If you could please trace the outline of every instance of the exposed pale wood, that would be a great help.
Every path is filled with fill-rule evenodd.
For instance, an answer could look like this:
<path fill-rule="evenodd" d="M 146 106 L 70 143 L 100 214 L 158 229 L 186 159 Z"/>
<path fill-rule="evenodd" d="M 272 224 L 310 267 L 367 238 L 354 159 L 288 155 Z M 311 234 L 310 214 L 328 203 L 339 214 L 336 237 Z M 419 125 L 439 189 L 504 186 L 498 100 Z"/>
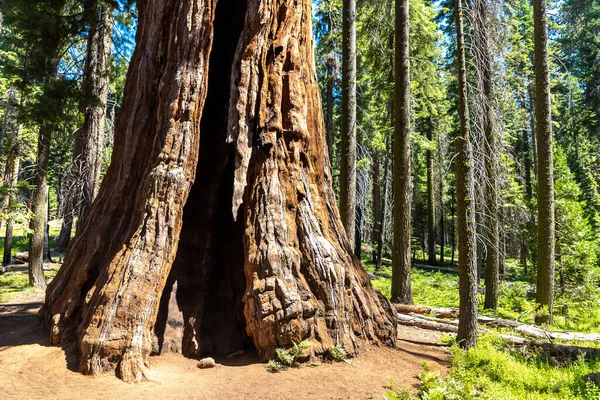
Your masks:
<path fill-rule="evenodd" d="M 424 318 L 402 314 L 398 314 L 398 323 L 401 325 L 418 327 L 424 329 L 455 333 L 459 331 L 457 325 L 435 321 Z"/>
<path fill-rule="evenodd" d="M 513 345 L 528 346 L 542 349 L 547 355 L 559 357 L 565 357 L 571 359 L 576 359 L 583 356 L 585 359 L 596 358 L 600 357 L 600 348 L 595 348 L 575 346 L 543 342 L 538 340 L 508 335 L 500 335 L 504 340 Z"/>
<path fill-rule="evenodd" d="M 421 264 L 414 264 L 413 262 L 412 267 L 415 268 L 426 270 L 444 272 L 455 274 L 458 274 L 458 270 L 456 269 L 438 266 L 425 265 Z"/>
<path fill-rule="evenodd" d="M 600 348 L 593 348 L 543 342 L 538 340 L 517 336 L 501 334 L 500 337 L 512 345 L 536 347 L 542 349 L 548 356 L 564 357 L 572 359 L 576 359 L 581 356 L 585 358 L 595 358 L 600 357 Z M 423 329 L 432 330 L 449 333 L 458 333 L 458 321 L 444 321 L 436 318 L 413 315 L 398 314 L 398 324 L 408 326 L 417 327 Z M 480 329 L 477 333 L 482 334 L 493 333 L 489 331 Z"/>
<path fill-rule="evenodd" d="M 455 308 L 450 308 L 436 307 L 415 305 L 395 304 L 393 305 L 398 313 L 405 313 L 403 314 L 413 313 L 425 315 L 432 314 L 445 318 L 458 318 L 459 310 Z"/>
<path fill-rule="evenodd" d="M 600 334 L 596 333 L 573 332 L 567 331 L 557 331 L 545 330 L 536 326 L 525 324 L 518 321 L 479 315 L 477 319 L 478 324 L 494 327 L 510 328 L 520 334 L 538 339 L 571 341 L 594 342 L 600 342 Z M 433 307 L 413 305 L 394 304 L 395 309 L 400 313 L 412 316 L 421 315 L 424 319 L 453 325 L 457 323 L 457 319 L 459 315 L 459 310 L 455 308 Z M 431 314 L 435 315 L 436 317 L 429 316 Z"/>

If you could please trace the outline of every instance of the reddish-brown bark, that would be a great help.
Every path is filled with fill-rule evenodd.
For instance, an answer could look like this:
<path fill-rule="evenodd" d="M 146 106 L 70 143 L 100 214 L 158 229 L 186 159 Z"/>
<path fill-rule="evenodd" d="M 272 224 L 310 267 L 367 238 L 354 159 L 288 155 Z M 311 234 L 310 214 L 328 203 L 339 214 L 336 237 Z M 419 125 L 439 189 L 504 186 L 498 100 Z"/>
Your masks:
<path fill-rule="evenodd" d="M 76 339 L 80 353 L 80 370 L 87 375 L 113 370 L 125 381 L 140 379 L 149 361 L 152 328 L 156 317 L 160 295 L 175 255 L 182 222 L 183 208 L 195 175 L 199 144 L 199 121 L 206 92 L 206 83 L 215 1 L 156 1 L 138 2 L 139 24 L 136 41 L 144 44 L 137 47 L 131 62 L 121 114 L 116 130 L 112 162 L 97 197 L 82 222 L 81 228 L 67 252 L 64 264 L 48 289 L 43 313 L 50 325 L 52 343 Z"/>
<path fill-rule="evenodd" d="M 389 301 L 371 287 L 368 276 L 352 252 L 342 226 L 333 195 L 321 105 L 314 68 L 310 31 L 311 7 L 309 0 L 249 2 L 247 11 L 243 0 L 157 0 L 138 3 L 140 17 L 136 49 L 129 70 L 124 101 L 115 133 L 113 160 L 97 196 L 65 256 L 65 263 L 49 287 L 42 314 L 50 325 L 52 343 L 76 340 L 80 353 L 81 372 L 91 374 L 113 370 L 125 381 L 141 380 L 149 363 L 154 327 L 159 351 L 176 350 L 193 357 L 206 352 L 227 353 L 252 343 L 262 357 L 269 358 L 277 347 L 289 346 L 294 341 L 311 340 L 313 355 L 327 354 L 333 345 L 342 345 L 352 356 L 358 352 L 359 339 L 394 346 L 396 334 L 395 317 Z"/>
<path fill-rule="evenodd" d="M 394 345 L 395 325 L 388 301 L 374 291 L 364 270 L 352 253 L 352 248 L 344 233 L 332 190 L 320 97 L 315 76 L 311 35 L 311 3 L 307 1 L 286 1 L 281 4 L 273 0 L 259 3 L 250 2 L 245 25 L 234 64 L 232 92 L 229 122 L 231 138 L 236 145 L 239 165 L 235 172 L 234 213 L 242 203 L 245 221 L 244 243 L 247 288 L 244 298 L 247 330 L 260 353 L 267 357 L 279 346 L 284 346 L 308 337 L 313 340 L 315 353 L 323 353 L 338 343 L 353 355 L 357 350 L 357 337 Z"/>

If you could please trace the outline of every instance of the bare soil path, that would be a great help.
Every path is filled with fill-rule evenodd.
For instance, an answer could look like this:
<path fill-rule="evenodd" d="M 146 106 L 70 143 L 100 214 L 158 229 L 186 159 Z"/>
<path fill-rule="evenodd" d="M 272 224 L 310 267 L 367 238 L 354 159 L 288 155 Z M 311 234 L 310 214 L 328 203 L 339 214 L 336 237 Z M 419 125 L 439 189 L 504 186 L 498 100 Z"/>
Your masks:
<path fill-rule="evenodd" d="M 36 314 L 44 299 L 40 292 L 12 299 L 10 304 L 0 304 L 0 398 L 5 399 L 188 399 L 366 399 L 370 398 L 381 399 L 389 391 L 390 379 L 395 386 L 416 390 L 423 361 L 445 376 L 448 366 L 448 350 L 437 344 L 441 334 L 410 327 L 399 327 L 398 350 L 369 347 L 364 348 L 362 354 L 349 365 L 345 363 L 323 364 L 313 367 L 306 366 L 277 373 L 269 373 L 253 354 L 246 354 L 238 357 L 217 359 L 217 367 L 200 371 L 196 366 L 197 362 L 177 354 L 162 355 L 151 358 L 151 381 L 134 384 L 127 384 L 110 375 L 93 377 L 82 375 L 76 371 L 77 363 L 72 350 L 49 345 L 46 333 L 40 324 Z"/>

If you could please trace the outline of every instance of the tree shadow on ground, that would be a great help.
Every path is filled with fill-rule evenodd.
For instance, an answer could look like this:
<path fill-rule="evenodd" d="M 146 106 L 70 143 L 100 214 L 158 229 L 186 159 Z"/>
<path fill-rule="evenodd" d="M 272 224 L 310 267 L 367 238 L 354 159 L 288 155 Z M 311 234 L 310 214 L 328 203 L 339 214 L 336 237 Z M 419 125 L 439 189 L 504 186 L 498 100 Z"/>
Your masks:
<path fill-rule="evenodd" d="M 51 346 L 48 333 L 37 314 L 44 302 L 31 302 L 29 303 L 10 303 L 0 304 L 0 352 L 12 347 L 34 344 L 46 347 Z M 67 368 L 74 372 L 78 372 L 78 359 L 75 346 L 63 346 Z"/>

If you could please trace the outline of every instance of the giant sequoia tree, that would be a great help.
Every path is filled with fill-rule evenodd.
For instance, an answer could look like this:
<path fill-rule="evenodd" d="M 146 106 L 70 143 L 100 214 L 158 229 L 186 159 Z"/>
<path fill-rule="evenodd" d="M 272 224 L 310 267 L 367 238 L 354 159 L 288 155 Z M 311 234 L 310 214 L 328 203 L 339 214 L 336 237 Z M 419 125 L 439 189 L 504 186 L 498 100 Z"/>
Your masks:
<path fill-rule="evenodd" d="M 331 347 L 338 344 L 355 355 L 361 340 L 394 346 L 396 332 L 394 314 L 389 302 L 372 288 L 344 233 L 333 195 L 321 105 L 314 68 L 311 34 L 311 1 L 269 0 L 246 2 L 242 0 L 138 0 L 139 15 L 138 44 L 131 61 L 122 108 L 116 128 L 112 162 L 98 194 L 68 249 L 63 266 L 49 286 L 41 314 L 49 326 L 52 343 L 75 342 L 80 354 L 80 371 L 89 375 L 112 370 L 125 381 L 141 380 L 148 365 L 154 329 L 160 343 L 164 340 L 165 322 L 170 314 L 179 313 L 184 321 L 178 345 L 185 355 L 194 356 L 208 352 L 230 352 L 252 343 L 262 358 L 270 357 L 276 348 L 291 345 L 293 341 L 310 340 L 314 355 L 326 355 Z"/>

